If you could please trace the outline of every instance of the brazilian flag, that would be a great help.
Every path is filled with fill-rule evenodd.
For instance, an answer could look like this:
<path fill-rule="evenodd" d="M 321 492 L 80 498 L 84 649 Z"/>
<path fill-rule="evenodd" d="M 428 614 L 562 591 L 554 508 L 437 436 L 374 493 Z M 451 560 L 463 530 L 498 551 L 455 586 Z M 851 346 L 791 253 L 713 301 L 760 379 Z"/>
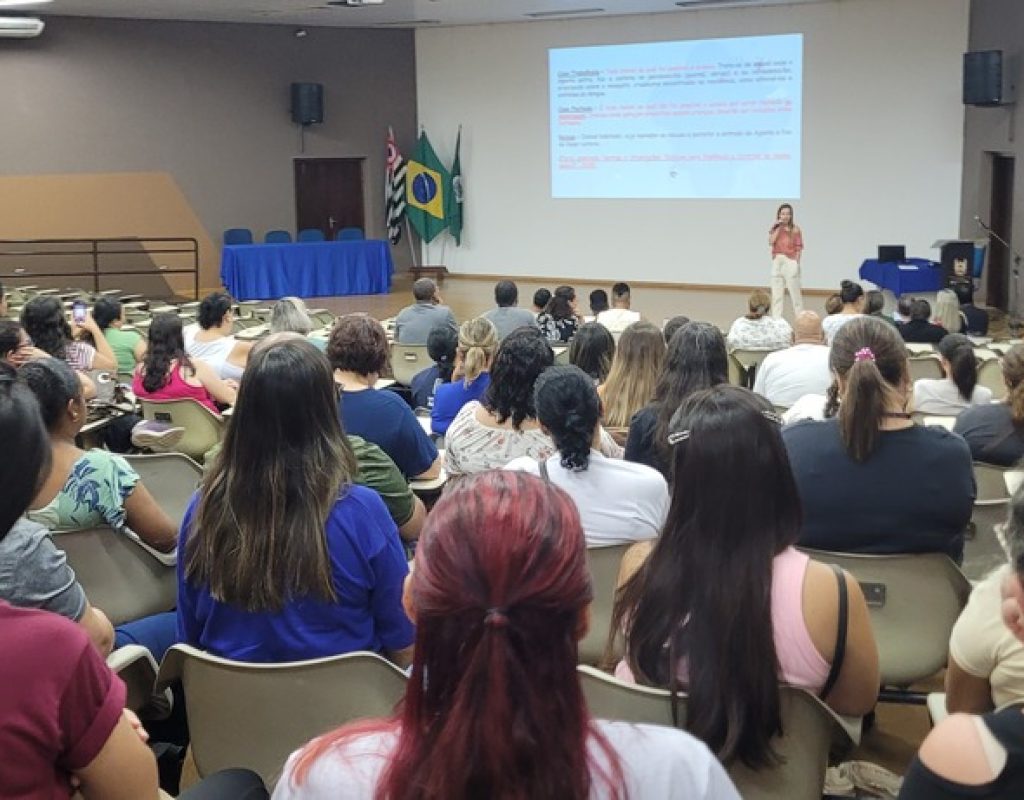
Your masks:
<path fill-rule="evenodd" d="M 421 130 L 416 147 L 407 163 L 406 182 L 406 216 L 410 223 L 424 242 L 430 242 L 446 229 L 445 199 L 451 188 L 451 175 L 438 158 L 425 133 Z"/>

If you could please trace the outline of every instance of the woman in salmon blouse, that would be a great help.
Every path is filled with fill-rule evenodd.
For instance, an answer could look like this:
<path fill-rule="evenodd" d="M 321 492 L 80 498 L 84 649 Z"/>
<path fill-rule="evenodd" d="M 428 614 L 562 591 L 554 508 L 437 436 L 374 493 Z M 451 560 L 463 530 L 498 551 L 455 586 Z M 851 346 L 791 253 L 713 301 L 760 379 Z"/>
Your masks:
<path fill-rule="evenodd" d="M 804 245 L 801 229 L 794 222 L 793 206 L 785 202 L 778 208 L 776 220 L 769 232 L 769 244 L 771 249 L 772 261 L 771 293 L 772 297 L 772 316 L 778 318 L 783 315 L 785 289 L 789 290 L 795 316 L 800 314 L 803 309 L 801 289 L 801 257 Z"/>

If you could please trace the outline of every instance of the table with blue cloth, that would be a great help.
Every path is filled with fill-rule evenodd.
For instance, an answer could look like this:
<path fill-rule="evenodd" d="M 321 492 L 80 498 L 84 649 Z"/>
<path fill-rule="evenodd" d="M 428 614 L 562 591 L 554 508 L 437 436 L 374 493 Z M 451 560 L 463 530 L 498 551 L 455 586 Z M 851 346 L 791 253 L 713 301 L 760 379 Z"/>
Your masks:
<path fill-rule="evenodd" d="M 389 245 L 380 239 L 336 242 L 311 242 L 276 244 L 225 245 L 222 252 L 221 279 L 233 297 L 239 300 L 275 299 L 285 296 L 316 297 L 389 293 L 393 266 Z"/>
<path fill-rule="evenodd" d="M 897 298 L 904 294 L 937 292 L 944 288 L 944 273 L 940 264 L 926 259 L 910 258 L 902 262 L 882 262 L 875 259 L 865 260 L 860 267 L 859 274 L 860 278 L 870 281 L 882 289 L 889 289 Z"/>

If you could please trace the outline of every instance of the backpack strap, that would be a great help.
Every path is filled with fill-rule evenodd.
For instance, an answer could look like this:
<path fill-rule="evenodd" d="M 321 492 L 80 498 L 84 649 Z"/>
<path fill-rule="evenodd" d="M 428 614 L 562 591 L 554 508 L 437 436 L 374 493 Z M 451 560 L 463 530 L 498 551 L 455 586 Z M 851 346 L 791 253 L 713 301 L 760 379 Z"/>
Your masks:
<path fill-rule="evenodd" d="M 830 693 L 838 679 L 845 657 L 848 629 L 848 608 L 849 604 L 847 584 L 843 570 L 835 565 L 830 565 L 837 579 L 839 601 L 838 606 L 837 635 L 834 653 L 829 672 L 824 685 L 819 695 L 820 699 L 824 701 Z"/>

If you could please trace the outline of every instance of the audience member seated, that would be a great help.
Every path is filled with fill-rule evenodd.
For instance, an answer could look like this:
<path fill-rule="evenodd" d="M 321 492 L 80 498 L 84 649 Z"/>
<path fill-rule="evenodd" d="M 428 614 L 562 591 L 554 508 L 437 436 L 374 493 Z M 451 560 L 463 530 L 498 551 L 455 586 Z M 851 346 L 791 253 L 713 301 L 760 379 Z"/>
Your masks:
<path fill-rule="evenodd" d="M 27 517 L 53 531 L 72 531 L 107 525 L 119 530 L 128 527 L 147 545 L 164 552 L 174 551 L 177 540 L 177 527 L 164 513 L 134 470 L 123 457 L 102 449 L 82 450 L 74 443 L 86 419 L 87 412 L 80 385 L 74 373 L 66 363 L 51 357 L 26 364 L 19 372 L 19 377 L 35 394 L 49 435 L 51 456 L 50 468 L 27 513 Z"/>
<path fill-rule="evenodd" d="M 847 573 L 814 561 L 794 548 L 800 533 L 801 505 L 776 416 L 764 399 L 740 387 L 722 385 L 690 395 L 674 414 L 669 439 L 673 459 L 672 500 L 665 527 L 646 560 L 619 591 L 612 625 L 625 631 L 626 655 L 615 672 L 619 678 L 688 692 L 686 728 L 707 744 L 725 764 L 736 761 L 754 769 L 772 764 L 771 738 L 779 732 L 781 721 L 780 683 L 800 687 L 820 696 L 836 713 L 861 717 L 875 706 L 879 683 L 878 656 L 866 603 L 858 582 Z M 840 663 L 833 663 L 840 631 L 845 632 L 845 654 Z M 841 619 L 841 591 L 848 596 L 847 618 Z"/>
<path fill-rule="evenodd" d="M 234 404 L 237 394 L 234 383 L 223 380 L 211 366 L 197 358 L 193 359 L 186 353 L 181 320 L 176 314 L 155 314 L 148 332 L 148 346 L 142 362 L 135 371 L 132 384 L 132 391 L 138 398 L 150 400 L 173 400 L 194 399 L 219 416 L 218 402 L 228 405 Z"/>
<path fill-rule="evenodd" d="M 552 293 L 546 288 L 540 288 L 534 293 L 531 310 L 535 318 L 545 310 L 552 297 Z"/>
<path fill-rule="evenodd" d="M 436 282 L 428 278 L 420 278 L 414 282 L 412 289 L 415 303 L 402 309 L 395 319 L 395 338 L 398 343 L 412 345 L 426 345 L 431 330 L 439 326 L 446 326 L 456 331 L 458 327 L 454 316 L 449 307 L 443 304 Z"/>
<path fill-rule="evenodd" d="M 445 435 L 451 423 L 466 403 L 480 399 L 490 383 L 489 369 L 498 345 L 497 333 L 493 324 L 487 318 L 482 317 L 463 323 L 459 330 L 455 372 L 452 381 L 437 387 L 431 414 L 432 432 L 437 435 Z"/>
<path fill-rule="evenodd" d="M 862 287 L 857 283 L 847 280 L 843 280 L 840 285 L 839 297 L 842 303 L 840 310 L 835 313 L 831 313 L 822 321 L 822 325 L 827 344 L 831 345 L 837 332 L 845 325 L 853 320 L 863 316 L 865 301 L 865 294 Z"/>
<path fill-rule="evenodd" d="M 441 385 L 452 381 L 458 344 L 458 333 L 445 325 L 434 328 L 429 334 L 427 344 L 428 355 L 435 364 L 417 373 L 410 381 L 411 403 L 414 409 L 432 409 L 435 399 L 436 389 Z"/>
<path fill-rule="evenodd" d="M 983 713 L 1014 703 L 1024 702 L 1024 644 L 1007 629 L 1000 617 L 1002 586 L 1013 577 L 1013 568 L 1005 563 L 975 585 L 967 605 L 954 626 L 950 640 L 949 660 L 945 680 L 947 710 L 952 713 Z M 1018 491 L 1011 501 L 1005 531 L 1005 539 L 1011 552 L 1024 552 L 1024 493 Z"/>
<path fill-rule="evenodd" d="M 589 296 L 589 305 L 592 317 L 592 321 L 596 321 L 597 316 L 610 308 L 608 293 L 603 289 L 594 289 Z"/>
<path fill-rule="evenodd" d="M 658 379 L 661 373 L 666 349 L 662 332 L 649 322 L 637 322 L 628 326 L 620 336 L 607 380 L 598 389 L 604 411 L 604 424 L 610 428 L 627 428 L 634 415 L 653 400 Z"/>
<path fill-rule="evenodd" d="M 673 728 L 590 719 L 577 677 L 577 640 L 586 634 L 592 592 L 583 535 L 574 503 L 563 492 L 520 472 L 492 472 L 465 482 L 443 497 L 430 515 L 405 594 L 406 605 L 417 624 L 414 659 L 405 699 L 392 718 L 355 722 L 318 738 L 291 756 L 273 796 L 277 800 L 315 800 L 343 796 L 361 799 L 407 796 L 414 786 L 416 796 L 456 798 L 656 798 L 670 800 L 740 800 L 722 767 L 704 747 L 684 732 Z"/>
<path fill-rule="evenodd" d="M 441 462 L 437 449 L 417 420 L 408 404 L 396 393 L 374 388 L 387 362 L 388 344 L 384 330 L 378 321 L 363 315 L 342 316 L 333 327 L 328 344 L 327 354 L 335 373 L 335 381 L 341 388 L 340 409 L 345 430 L 378 445 L 391 457 L 407 479 L 436 477 L 440 474 Z"/>
<path fill-rule="evenodd" d="M 764 290 L 758 289 L 751 293 L 748 303 L 750 309 L 746 315 L 735 320 L 731 326 L 727 338 L 728 345 L 731 350 L 777 350 L 790 346 L 792 338 L 792 328 L 783 318 L 776 318 L 770 315 L 770 297 Z"/>
<path fill-rule="evenodd" d="M 519 327 L 528 326 L 535 327 L 537 323 L 534 314 L 528 310 L 518 307 L 518 288 L 515 283 L 509 280 L 501 280 L 495 286 L 494 292 L 496 307 L 484 313 L 483 317 L 490 321 L 495 327 L 499 341 Z"/>
<path fill-rule="evenodd" d="M 827 316 L 835 315 L 842 311 L 843 305 L 843 301 L 838 293 L 833 293 L 826 299 L 824 307 Z"/>
<path fill-rule="evenodd" d="M 954 285 L 954 291 L 960 304 L 960 311 L 964 319 L 964 333 L 975 336 L 987 336 L 989 329 L 989 318 L 985 310 L 974 305 L 973 300 L 973 285 L 969 282 L 961 282 Z"/>
<path fill-rule="evenodd" d="M 115 298 L 102 297 L 94 303 L 92 314 L 94 320 L 112 349 L 117 361 L 117 373 L 129 374 L 133 372 L 137 363 L 141 361 L 145 351 L 145 340 L 134 330 L 122 330 L 125 323 L 123 304 Z"/>
<path fill-rule="evenodd" d="M 537 322 L 540 329 L 548 340 L 555 343 L 564 343 L 569 341 L 575 334 L 582 321 L 578 316 L 576 294 L 573 287 L 562 285 L 556 289 L 544 311 L 538 315 Z"/>
<path fill-rule="evenodd" d="M 956 293 L 950 289 L 942 289 L 936 295 L 936 299 L 932 322 L 943 328 L 949 333 L 959 334 L 965 332 L 966 318 L 961 312 Z"/>
<path fill-rule="evenodd" d="M 87 314 L 81 326 L 72 326 L 67 319 L 60 299 L 50 295 L 41 295 L 33 298 L 23 307 L 20 321 L 26 333 L 34 345 L 52 356 L 66 361 L 75 371 L 106 370 L 117 370 L 117 360 L 112 349 L 91 315 Z M 83 341 L 88 334 L 94 344 Z"/>
<path fill-rule="evenodd" d="M 613 335 L 602 325 L 595 322 L 588 322 L 580 326 L 569 347 L 568 359 L 571 364 L 577 366 L 590 376 L 596 385 L 604 382 L 607 378 L 616 350 L 616 345 Z"/>
<path fill-rule="evenodd" d="M 962 436 L 968 445 L 974 460 L 994 465 L 1007 467 L 1015 465 L 1024 457 L 1024 345 L 1016 345 L 1008 351 L 1002 360 L 1002 372 L 1007 391 L 1006 399 L 999 402 L 969 407 L 958 415 L 954 427 L 954 432 Z"/>
<path fill-rule="evenodd" d="M 669 343 L 662 370 L 655 387 L 653 402 L 638 412 L 631 421 L 625 449 L 625 459 L 650 466 L 659 471 L 665 478 L 669 478 L 670 452 L 667 441 L 672 416 L 686 397 L 695 391 L 728 382 L 728 358 L 725 340 L 718 328 L 706 322 L 690 322 L 675 333 Z"/>
<path fill-rule="evenodd" d="M 671 318 L 664 323 L 663 332 L 664 339 L 667 346 L 675 332 L 691 321 L 689 317 L 682 315 L 678 315 Z"/>
<path fill-rule="evenodd" d="M 894 321 L 899 325 L 909 322 L 911 318 L 911 309 L 914 298 L 910 296 L 905 295 L 898 298 L 897 303 L 896 310 L 894 314 Z"/>
<path fill-rule="evenodd" d="M 829 348 L 825 345 L 821 318 L 814 311 L 804 311 L 797 315 L 794 325 L 793 342 L 791 347 L 768 354 L 756 371 L 754 391 L 765 398 L 775 406 L 788 407 L 807 394 L 824 394 L 833 380 L 828 366 Z"/>
<path fill-rule="evenodd" d="M 612 285 L 612 307 L 598 314 L 596 321 L 603 325 L 614 334 L 622 333 L 629 326 L 640 321 L 641 315 L 637 312 L 630 310 L 631 300 L 631 290 L 628 284 L 621 282 Z"/>
<path fill-rule="evenodd" d="M 910 321 L 897 326 L 900 333 L 905 342 L 912 343 L 930 343 L 935 344 L 942 340 L 947 334 L 947 330 L 931 321 L 932 314 L 930 305 L 925 299 L 917 298 L 912 301 L 910 312 Z"/>
<path fill-rule="evenodd" d="M 905 347 L 896 331 L 881 321 L 861 317 L 841 328 L 831 348 L 830 366 L 837 379 L 829 389 L 826 420 L 796 422 L 782 430 L 804 508 L 800 545 L 830 551 L 883 554 L 892 553 L 944 552 L 959 563 L 963 554 L 964 531 L 970 518 L 976 492 L 969 449 L 960 437 L 942 428 L 918 426 L 911 420 L 910 401 L 911 388 Z"/>
<path fill-rule="evenodd" d="M 269 326 L 270 333 L 294 332 L 307 337 L 314 328 L 314 324 L 308 313 L 306 306 L 303 300 L 297 297 L 288 296 L 280 299 L 272 307 Z M 321 346 L 314 339 L 313 344 L 319 347 Z"/>
<path fill-rule="evenodd" d="M 937 348 L 945 377 L 941 379 L 919 379 L 914 384 L 914 410 L 923 414 L 955 416 L 971 406 L 990 404 L 993 396 L 990 389 L 977 385 L 978 369 L 972 342 L 963 334 L 949 334 L 940 341 Z"/>
<path fill-rule="evenodd" d="M 941 722 L 929 733 L 907 773 L 899 795 L 900 800 L 953 800 L 961 798 L 991 798 L 995 800 L 1016 800 L 1024 795 L 1024 714 L 1018 704 L 982 716 L 954 713 Z M 1010 566 L 1002 583 L 1000 597 L 992 606 L 993 623 L 999 618 L 1017 642 L 1024 641 L 1024 551 L 1017 540 L 1012 550 Z"/>
<path fill-rule="evenodd" d="M 273 663 L 310 659 L 359 650 L 378 651 L 404 665 L 415 633 L 401 606 L 401 590 L 408 568 L 396 527 L 379 495 L 352 482 L 358 466 L 339 423 L 331 369 L 326 357 L 307 341 L 289 338 L 255 350 L 243 377 L 238 403 L 225 435 L 223 447 L 186 512 L 179 541 L 177 622 L 182 640 L 216 655 L 243 661 Z"/>
<path fill-rule="evenodd" d="M 884 313 L 885 299 L 883 292 L 876 290 L 869 290 L 865 295 L 863 310 L 864 315 L 879 319 L 890 324 L 895 325 L 895 320 Z"/>
<path fill-rule="evenodd" d="M 545 460 L 536 460 L 527 456 L 512 461 L 504 468 L 526 471 L 540 476 L 567 492 L 577 504 L 588 548 L 627 544 L 657 537 L 665 520 L 669 502 L 667 483 L 657 471 L 644 465 L 604 457 L 599 450 L 601 439 L 601 403 L 592 380 L 576 366 L 554 366 L 540 375 L 535 386 L 535 403 L 541 428 L 552 438 L 558 452 Z"/>
<path fill-rule="evenodd" d="M 34 359 L 50 357 L 47 353 L 35 347 L 22 326 L 18 322 L 11 320 L 0 320 L 0 360 L 10 366 L 17 368 Z"/>
<path fill-rule="evenodd" d="M 491 382 L 481 401 L 472 401 L 463 407 L 446 433 L 445 468 L 450 478 L 500 468 L 514 459 L 525 456 L 537 459 L 548 459 L 555 451 L 554 443 L 537 422 L 534 401 L 534 385 L 539 375 L 553 364 L 553 351 L 543 335 L 537 329 L 519 329 L 511 334 L 500 344 L 490 371 Z M 621 450 L 606 433 L 602 432 L 601 452 L 612 457 L 621 456 Z"/>
<path fill-rule="evenodd" d="M 232 309 L 234 302 L 230 296 L 222 291 L 208 295 L 201 301 L 198 313 L 198 329 L 191 329 L 186 333 L 185 342 L 187 354 L 209 365 L 221 379 L 239 381 L 254 343 L 237 341 L 233 335 L 234 315 Z"/>

